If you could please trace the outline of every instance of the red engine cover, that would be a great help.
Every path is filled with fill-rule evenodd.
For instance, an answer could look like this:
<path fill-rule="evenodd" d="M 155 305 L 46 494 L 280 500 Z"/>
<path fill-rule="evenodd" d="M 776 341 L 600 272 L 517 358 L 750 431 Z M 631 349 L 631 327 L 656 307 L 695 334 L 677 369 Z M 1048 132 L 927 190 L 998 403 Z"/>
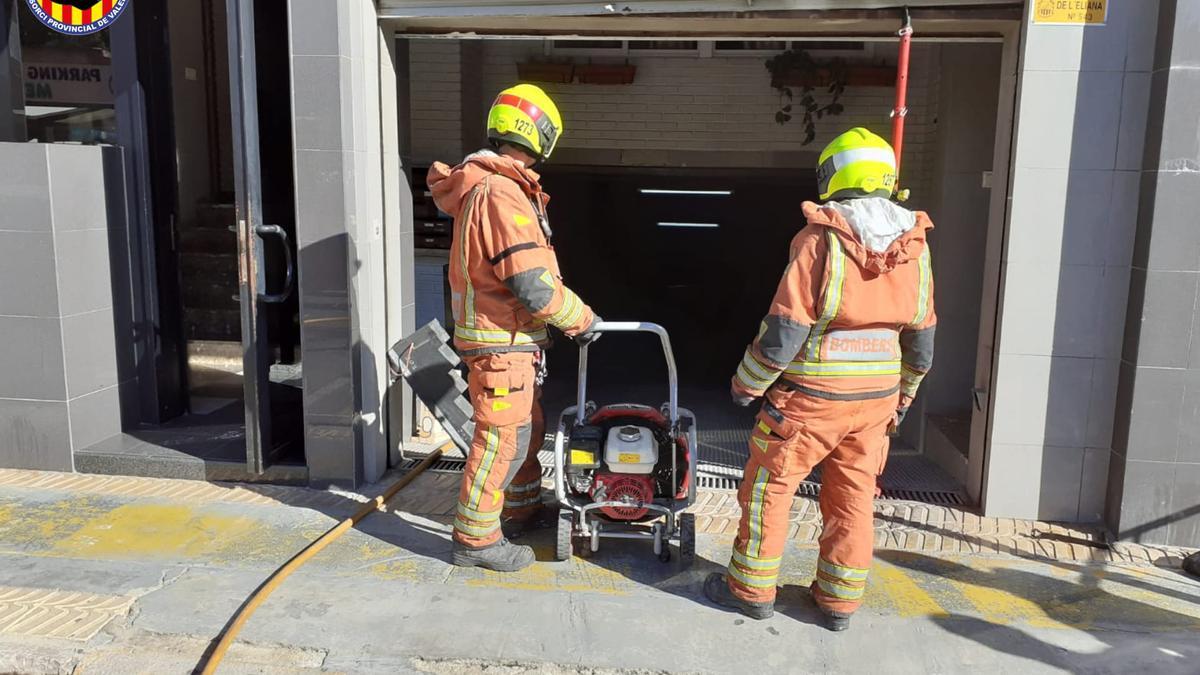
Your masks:
<path fill-rule="evenodd" d="M 635 503 L 651 503 L 654 495 L 654 483 L 652 477 L 648 475 L 619 474 L 606 472 L 597 472 L 591 492 L 594 501 L 627 501 Z M 648 509 L 631 505 L 630 507 L 602 507 L 601 512 L 615 520 L 637 520 L 646 515 Z"/>

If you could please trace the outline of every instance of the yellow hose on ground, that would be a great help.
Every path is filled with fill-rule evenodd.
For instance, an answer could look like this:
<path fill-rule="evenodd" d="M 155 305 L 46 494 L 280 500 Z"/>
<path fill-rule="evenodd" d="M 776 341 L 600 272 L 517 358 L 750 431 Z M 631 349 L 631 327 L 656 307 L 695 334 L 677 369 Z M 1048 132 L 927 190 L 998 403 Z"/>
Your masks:
<path fill-rule="evenodd" d="M 278 569 L 261 585 L 242 607 L 231 623 L 227 625 L 200 672 L 204 675 L 213 675 L 236 637 L 251 615 L 290 574 L 366 517 L 384 507 L 396 494 L 441 457 L 444 450 L 452 444 L 447 443 L 433 452 L 391 486 L 382 494 L 366 504 L 354 515 L 342 521 L 313 542 Z"/>

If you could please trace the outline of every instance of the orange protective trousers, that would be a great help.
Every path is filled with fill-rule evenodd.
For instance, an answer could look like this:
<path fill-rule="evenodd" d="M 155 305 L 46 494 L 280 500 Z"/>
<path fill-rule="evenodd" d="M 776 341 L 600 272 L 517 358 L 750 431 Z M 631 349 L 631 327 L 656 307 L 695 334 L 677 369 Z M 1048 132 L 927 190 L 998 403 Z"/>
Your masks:
<path fill-rule="evenodd" d="M 536 361 L 539 355 L 533 352 L 505 352 L 463 358 L 469 369 L 469 392 L 474 411 L 475 431 L 461 485 L 453 536 L 456 541 L 470 547 L 481 547 L 496 543 L 502 536 L 501 518 L 523 519 L 535 512 L 540 501 L 541 469 L 537 456 L 544 439 L 544 424 L 536 378 Z"/>
<path fill-rule="evenodd" d="M 763 407 L 756 419 L 749 446 L 750 455 L 739 492 L 742 514 L 727 577 L 731 591 L 738 597 L 751 602 L 773 602 L 789 528 L 789 514 L 797 488 L 819 462 L 822 467 L 821 509 L 824 527 L 820 540 L 820 553 L 812 592 L 819 605 L 830 611 L 852 613 L 861 605 L 873 552 L 873 500 L 877 478 L 883 471 L 888 449 L 887 431 L 898 402 L 898 394 L 866 400 L 833 400 L 820 398 L 778 385 L 768 391 Z"/>

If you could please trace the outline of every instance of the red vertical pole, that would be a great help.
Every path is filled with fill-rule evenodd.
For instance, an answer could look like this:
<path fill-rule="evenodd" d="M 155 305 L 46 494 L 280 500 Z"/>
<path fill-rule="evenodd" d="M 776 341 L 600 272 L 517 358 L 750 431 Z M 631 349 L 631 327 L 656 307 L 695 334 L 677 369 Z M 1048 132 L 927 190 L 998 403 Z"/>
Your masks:
<path fill-rule="evenodd" d="M 903 144 L 904 122 L 907 113 L 906 100 L 908 84 L 909 58 L 913 29 L 909 12 L 906 6 L 904 10 L 904 23 L 898 34 L 900 38 L 897 71 L 895 98 L 895 106 L 891 114 L 892 118 L 892 143 L 895 154 L 897 182 L 898 187 Z"/>

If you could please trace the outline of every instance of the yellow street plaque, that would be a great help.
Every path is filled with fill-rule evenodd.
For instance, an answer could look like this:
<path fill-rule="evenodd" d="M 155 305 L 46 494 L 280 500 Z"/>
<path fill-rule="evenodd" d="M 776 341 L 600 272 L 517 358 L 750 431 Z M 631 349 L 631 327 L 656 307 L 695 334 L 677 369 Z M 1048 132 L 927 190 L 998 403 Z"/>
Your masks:
<path fill-rule="evenodd" d="M 1062 25 L 1104 25 L 1107 17 L 1108 0 L 1033 0 L 1033 23 L 1037 24 Z"/>

